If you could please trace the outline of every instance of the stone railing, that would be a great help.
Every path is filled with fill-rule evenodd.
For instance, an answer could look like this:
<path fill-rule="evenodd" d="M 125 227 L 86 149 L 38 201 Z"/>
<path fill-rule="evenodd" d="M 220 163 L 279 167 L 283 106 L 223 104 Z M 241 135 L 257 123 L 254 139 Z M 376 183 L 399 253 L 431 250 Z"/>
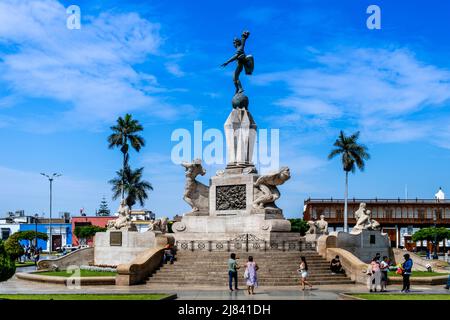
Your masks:
<path fill-rule="evenodd" d="M 336 248 L 336 236 L 332 235 L 322 235 L 317 241 L 317 250 L 320 255 L 324 257 L 327 261 L 331 261 L 337 255 L 339 256 L 342 266 L 348 276 L 354 281 L 358 283 L 367 283 L 367 277 L 366 272 L 368 265 L 362 261 L 350 252 L 344 249 Z"/>
<path fill-rule="evenodd" d="M 77 266 L 86 265 L 92 264 L 94 260 L 94 247 L 88 247 L 86 248 L 82 248 L 55 259 L 46 259 L 40 260 L 37 264 L 39 270 L 46 269 L 50 269 L 57 268 L 63 270 L 67 269 L 67 267 L 73 265 Z"/>
<path fill-rule="evenodd" d="M 278 251 L 307 251 L 316 250 L 316 241 L 307 242 L 303 239 L 297 240 L 271 240 L 269 241 L 259 238 L 252 234 L 245 234 L 230 240 L 192 240 L 188 241 L 186 240 L 176 241 L 177 250 L 184 251 L 206 251 L 243 252 Z"/>
<path fill-rule="evenodd" d="M 141 254 L 129 264 L 121 264 L 117 266 L 116 286 L 126 286 L 138 284 L 145 282 L 150 275 L 161 266 L 165 246 L 168 244 L 174 245 L 174 240 L 173 236 L 167 235 L 161 235 L 156 237 L 156 243 L 155 247 L 145 251 Z"/>

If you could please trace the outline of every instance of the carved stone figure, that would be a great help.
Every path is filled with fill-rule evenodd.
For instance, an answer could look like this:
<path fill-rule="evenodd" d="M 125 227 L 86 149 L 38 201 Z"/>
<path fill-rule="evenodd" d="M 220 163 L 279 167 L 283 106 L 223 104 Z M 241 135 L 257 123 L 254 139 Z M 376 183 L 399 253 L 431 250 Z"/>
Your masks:
<path fill-rule="evenodd" d="M 119 230 L 124 229 L 128 229 L 132 230 L 136 229 L 134 224 L 132 223 L 131 218 L 131 211 L 127 204 L 126 203 L 126 199 L 122 199 L 120 205 L 118 209 L 118 214 L 119 216 L 116 220 L 112 220 L 108 221 L 107 228 L 108 230 L 112 229 Z"/>
<path fill-rule="evenodd" d="M 353 228 L 351 233 L 354 234 L 360 233 L 363 230 L 380 230 L 381 228 L 380 224 L 375 220 L 371 219 L 371 211 L 367 209 L 366 208 L 366 203 L 360 203 L 359 209 L 355 212 L 355 219 L 357 220 L 356 224 Z"/>
<path fill-rule="evenodd" d="M 310 227 L 308 231 L 305 233 L 310 234 L 314 234 L 321 235 L 328 234 L 328 222 L 324 220 L 324 215 L 320 215 L 320 220 L 314 221 L 309 221 L 307 222 Z"/>
<path fill-rule="evenodd" d="M 192 208 L 190 213 L 194 213 L 201 211 L 208 212 L 209 204 L 209 187 L 208 187 L 195 179 L 199 174 L 203 176 L 207 172 L 202 166 L 201 159 L 197 159 L 190 163 L 184 161 L 181 166 L 185 167 L 185 174 L 186 178 L 184 194 L 183 198 Z"/>
<path fill-rule="evenodd" d="M 163 233 L 167 233 L 168 231 L 168 219 L 167 217 L 163 217 L 163 218 L 152 220 L 150 222 L 148 231 L 159 231 Z"/>
<path fill-rule="evenodd" d="M 272 174 L 264 175 L 258 178 L 254 185 L 255 187 L 259 189 L 261 195 L 258 196 L 253 202 L 253 207 L 261 209 L 272 203 L 274 207 L 276 207 L 274 203 L 280 196 L 280 192 L 276 186 L 281 185 L 290 178 L 290 171 L 288 167 L 283 167 L 277 172 Z"/>
<path fill-rule="evenodd" d="M 254 67 L 254 60 L 252 55 L 246 55 L 244 50 L 246 41 L 250 34 L 248 31 L 244 31 L 241 36 L 242 39 L 234 38 L 233 45 L 236 49 L 235 54 L 231 58 L 221 65 L 223 67 L 227 66 L 230 62 L 237 61 L 237 65 L 235 71 L 233 75 L 233 82 L 236 89 L 235 93 L 240 95 L 244 90 L 239 79 L 240 74 L 244 68 L 245 72 L 248 76 L 252 74 Z M 247 98 L 243 95 L 242 94 L 240 99 L 244 99 Z M 248 97 L 246 103 L 248 107 Z"/>

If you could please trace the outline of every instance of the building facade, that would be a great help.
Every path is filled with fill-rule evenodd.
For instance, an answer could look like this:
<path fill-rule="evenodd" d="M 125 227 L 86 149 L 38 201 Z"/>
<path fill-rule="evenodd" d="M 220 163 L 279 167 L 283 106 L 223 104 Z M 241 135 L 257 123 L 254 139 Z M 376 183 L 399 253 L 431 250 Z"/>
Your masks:
<path fill-rule="evenodd" d="M 89 226 L 91 225 L 100 227 L 105 228 L 107 225 L 108 221 L 117 219 L 117 216 L 77 216 L 71 218 L 72 238 L 72 244 L 73 246 L 77 246 L 81 244 L 79 239 L 78 239 L 74 233 L 76 227 Z M 88 241 L 87 245 L 92 245 L 93 239 L 88 239 Z"/>
<path fill-rule="evenodd" d="M 46 233 L 48 237 L 47 241 L 41 240 L 43 239 L 38 239 L 37 247 L 42 249 L 44 251 L 48 251 L 51 244 L 52 251 L 55 251 L 64 246 L 72 244 L 72 226 L 70 223 L 66 223 L 64 219 L 52 219 L 51 225 L 48 219 L 42 219 L 46 221 L 39 221 L 39 218 L 38 223 L 24 223 L 20 224 L 19 231 L 35 231 L 39 232 Z M 52 239 L 50 239 L 50 228 L 52 232 Z M 27 245 L 26 240 L 22 244 Z"/>
<path fill-rule="evenodd" d="M 371 217 L 380 223 L 383 231 L 389 235 L 392 247 L 406 247 L 409 251 L 417 247 L 431 246 L 425 242 L 412 243 L 411 237 L 416 231 L 422 228 L 433 226 L 450 228 L 450 201 L 442 199 L 365 199 L 353 199 L 348 199 L 348 224 L 350 228 L 357 223 L 354 214 L 361 202 L 366 203 L 367 209 L 371 211 Z M 312 199 L 310 198 L 304 201 L 304 211 L 303 215 L 305 220 L 314 220 L 319 219 L 320 215 L 324 215 L 325 219 L 328 223 L 329 231 L 338 231 L 343 230 L 344 216 L 344 199 Z M 450 247 L 450 238 L 447 241 L 439 243 L 442 251 Z"/>

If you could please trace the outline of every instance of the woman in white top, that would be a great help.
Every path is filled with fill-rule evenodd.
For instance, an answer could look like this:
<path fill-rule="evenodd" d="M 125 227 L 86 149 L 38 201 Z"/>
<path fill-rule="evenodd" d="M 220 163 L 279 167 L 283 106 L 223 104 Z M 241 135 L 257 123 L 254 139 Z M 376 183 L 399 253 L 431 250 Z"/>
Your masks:
<path fill-rule="evenodd" d="M 306 280 L 308 275 L 308 268 L 306 260 L 305 256 L 301 257 L 301 262 L 298 271 L 301 276 L 301 280 L 302 290 L 305 290 L 305 285 L 308 285 L 311 289 L 312 287 L 312 285 Z"/>

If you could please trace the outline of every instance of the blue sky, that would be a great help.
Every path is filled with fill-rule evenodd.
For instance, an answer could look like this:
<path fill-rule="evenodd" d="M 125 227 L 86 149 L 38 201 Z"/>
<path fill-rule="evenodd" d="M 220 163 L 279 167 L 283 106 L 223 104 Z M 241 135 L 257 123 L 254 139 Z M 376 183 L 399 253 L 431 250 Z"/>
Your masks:
<path fill-rule="evenodd" d="M 129 112 L 142 122 L 147 145 L 139 154 L 131 153 L 131 165 L 145 167 L 145 178 L 155 186 L 145 206 L 163 217 L 181 214 L 190 208 L 182 199 L 184 184 L 183 168 L 170 162 L 171 134 L 177 127 L 192 130 L 194 120 L 203 120 L 203 128 L 222 128 L 230 109 L 233 86 L 231 81 L 232 65 L 223 71 L 218 66 L 233 54 L 232 39 L 246 29 L 252 31 L 245 51 L 255 56 L 256 66 L 254 76 L 242 78 L 258 128 L 280 129 L 280 164 L 291 167 L 292 178 L 280 188 L 282 195 L 278 203 L 288 217 L 297 217 L 302 212 L 304 199 L 310 197 L 342 197 L 344 177 L 338 160 L 328 161 L 327 155 L 339 131 L 361 131 L 361 141 L 367 145 L 372 156 L 365 171 L 350 176 L 350 197 L 403 197 L 407 183 L 409 197 L 432 198 L 438 187 L 449 189 L 450 133 L 450 41 L 450 4 L 444 1 L 349 1 L 171 1 L 111 1 L 1 0 L 0 5 L 0 138 L 2 142 L 2 156 L 0 160 L 0 213 L 24 208 L 28 214 L 48 212 L 48 182 L 38 173 L 55 171 L 63 174 L 54 184 L 54 212 L 69 211 L 76 215 L 81 207 L 92 215 L 105 195 L 114 210 L 118 201 L 112 201 L 108 181 L 121 164 L 120 151 L 107 149 L 106 140 L 110 127 L 118 116 Z M 382 30 L 366 29 L 366 9 L 371 3 L 381 6 Z M 67 30 L 65 8 L 76 3 L 81 9 L 81 30 Z M 220 166 L 206 166 L 207 174 L 199 180 L 206 183 Z"/>

